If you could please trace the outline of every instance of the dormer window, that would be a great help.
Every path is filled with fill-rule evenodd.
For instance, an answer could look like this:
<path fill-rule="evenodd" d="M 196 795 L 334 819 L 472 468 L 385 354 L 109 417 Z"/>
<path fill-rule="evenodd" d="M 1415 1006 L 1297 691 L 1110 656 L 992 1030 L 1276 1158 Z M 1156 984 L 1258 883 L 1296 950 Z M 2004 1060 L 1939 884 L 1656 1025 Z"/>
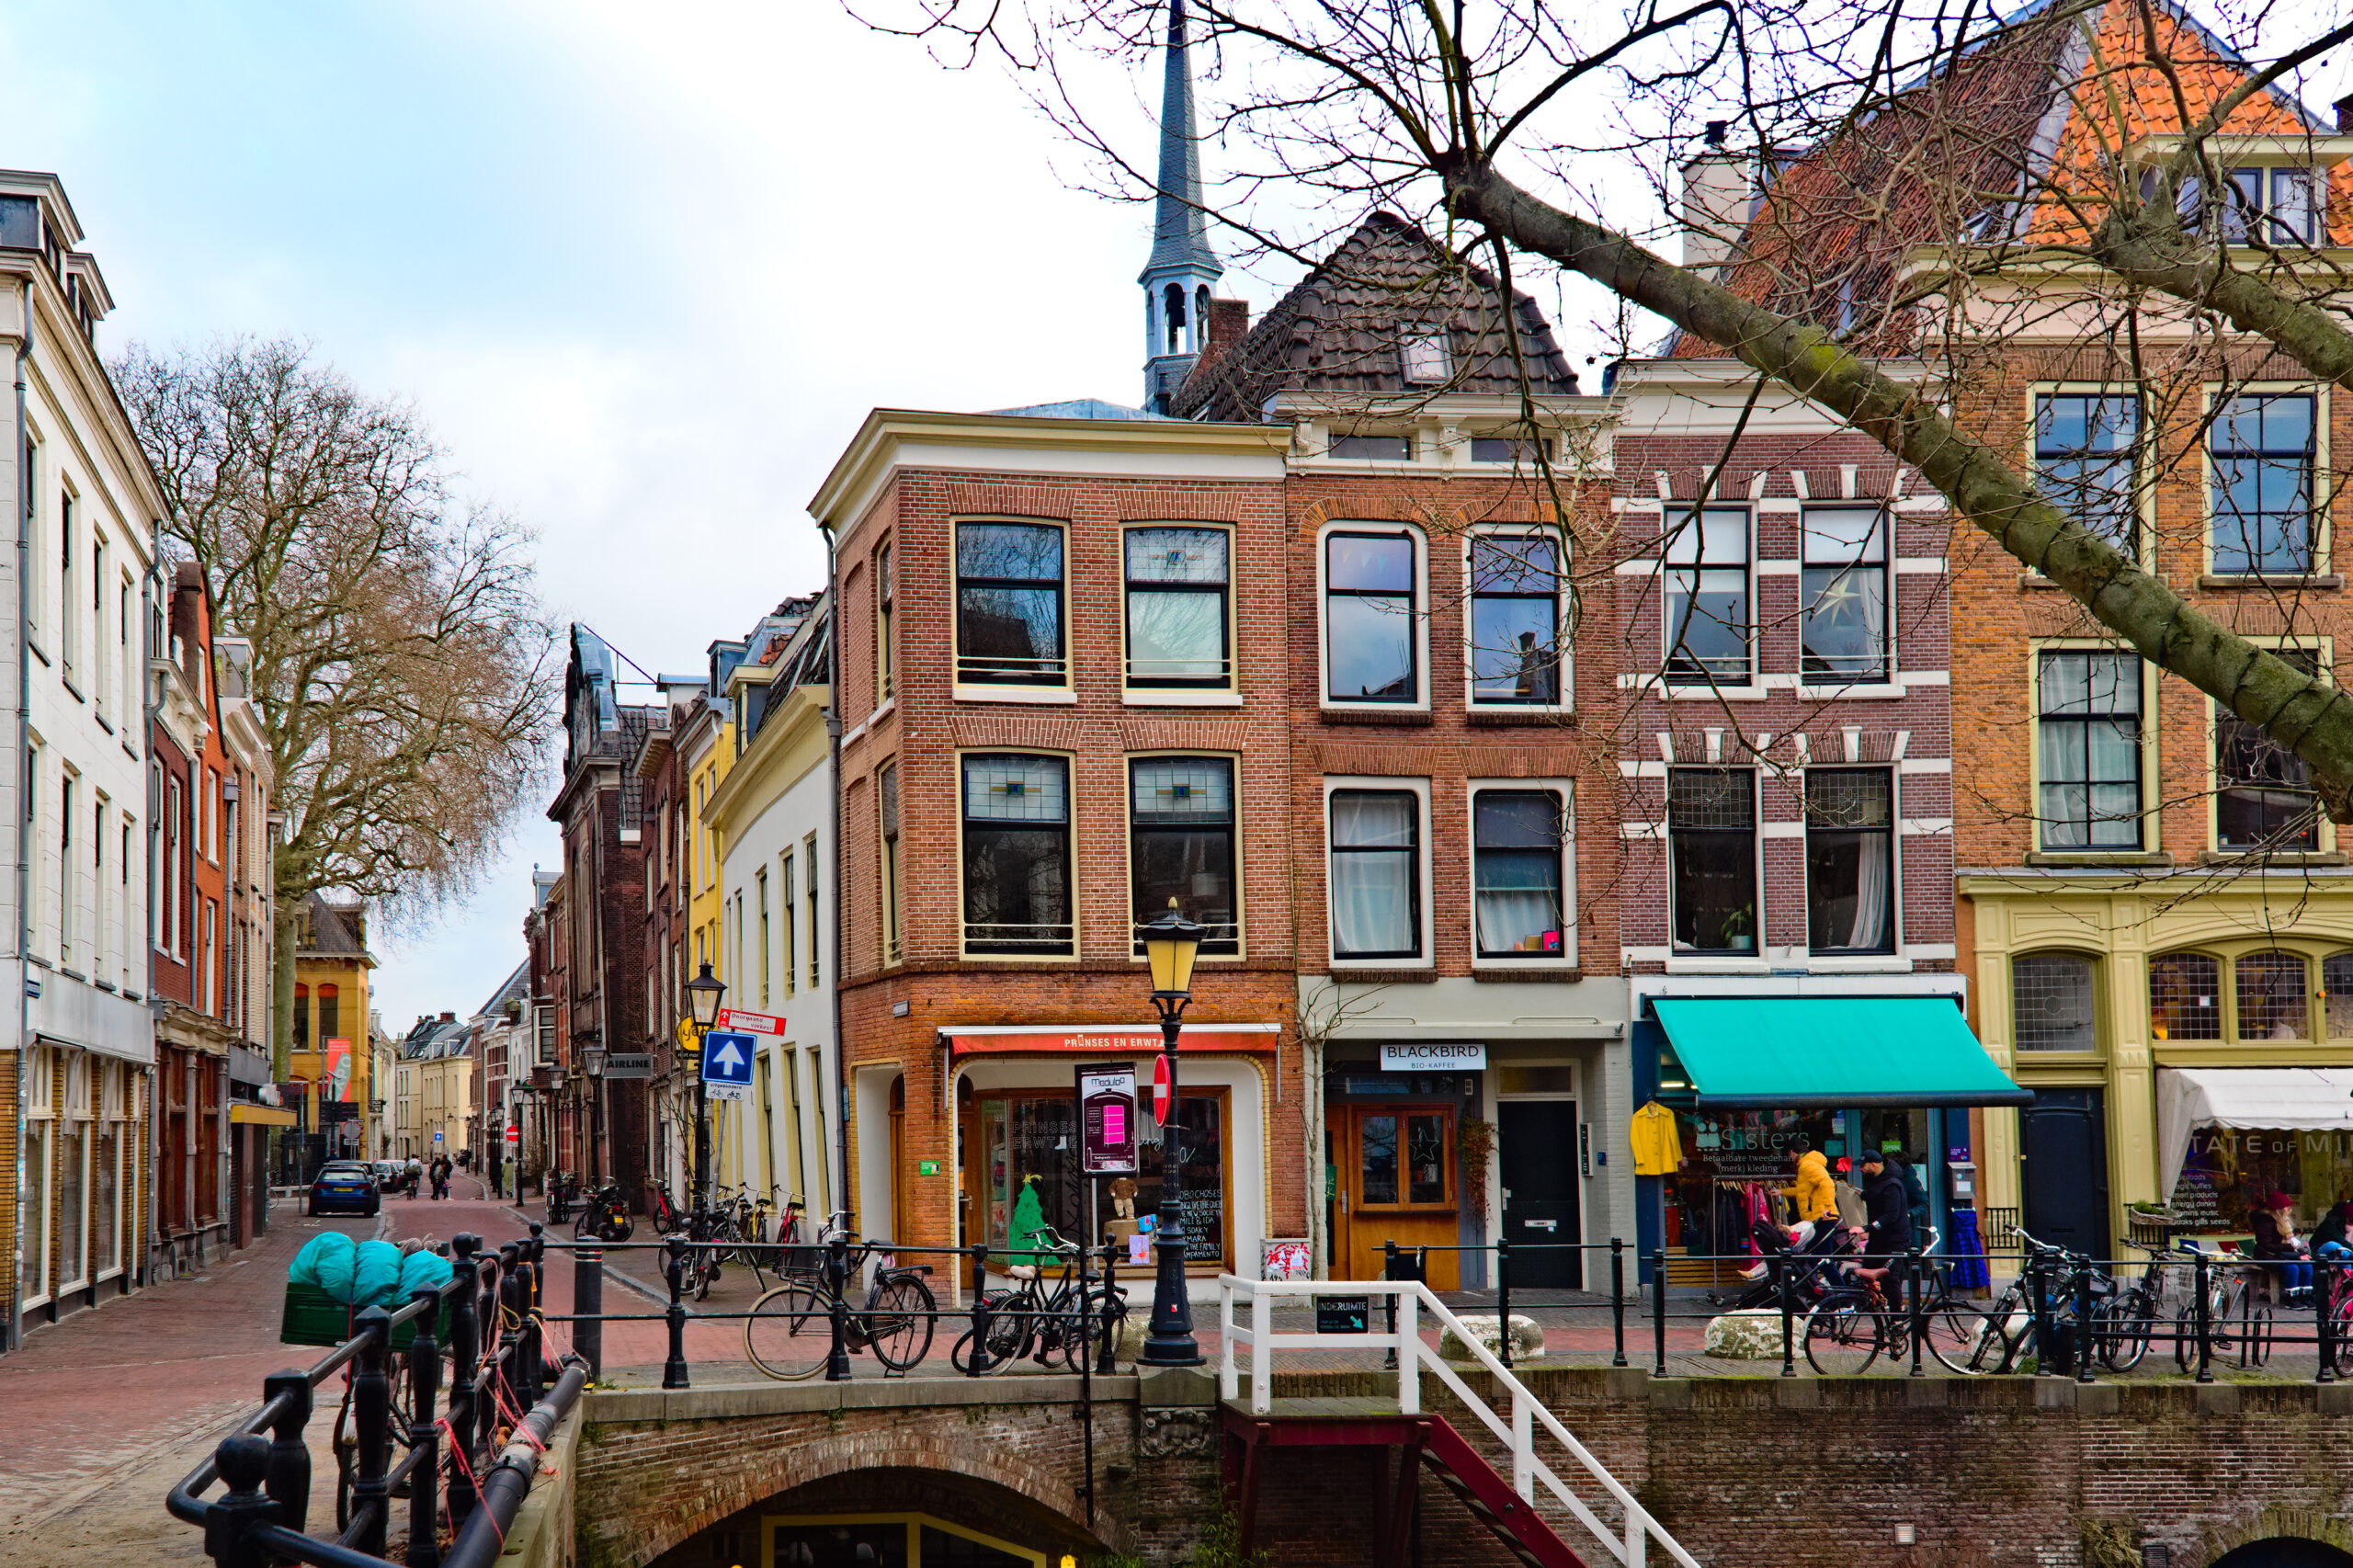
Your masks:
<path fill-rule="evenodd" d="M 1407 382 L 1416 384 L 1435 384 L 1446 382 L 1453 373 L 1450 346 L 1446 335 L 1439 333 L 1427 333 L 1406 337 L 1401 347 L 1404 378 Z"/>
<path fill-rule="evenodd" d="M 0 248 L 31 250 L 40 248 L 42 243 L 38 198 L 20 196 L 0 196 Z"/>
<path fill-rule="evenodd" d="M 2234 167 L 2224 171 L 2219 199 L 2213 202 L 2222 238 L 2228 244 L 2265 245 L 2314 243 L 2321 203 L 2319 176 L 2309 166 L 2260 165 Z M 2209 204 L 2200 177 L 2192 176 L 2183 178 L 2174 202 L 2186 228 L 2204 229 Z M 2158 171 L 2149 170 L 2142 176 L 2141 193 L 2144 200 L 2154 199 L 2159 180 Z"/>

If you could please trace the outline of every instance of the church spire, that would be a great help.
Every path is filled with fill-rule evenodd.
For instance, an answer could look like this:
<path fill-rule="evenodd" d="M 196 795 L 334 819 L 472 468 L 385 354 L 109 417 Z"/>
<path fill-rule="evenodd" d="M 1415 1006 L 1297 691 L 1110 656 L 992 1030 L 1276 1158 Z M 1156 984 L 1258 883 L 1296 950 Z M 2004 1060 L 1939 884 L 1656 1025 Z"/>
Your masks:
<path fill-rule="evenodd" d="M 1223 269 L 1208 239 L 1183 0 L 1169 0 L 1154 245 L 1139 280 L 1147 295 L 1146 407 L 1163 412 L 1198 358 L 1206 327 L 1211 287 Z"/>

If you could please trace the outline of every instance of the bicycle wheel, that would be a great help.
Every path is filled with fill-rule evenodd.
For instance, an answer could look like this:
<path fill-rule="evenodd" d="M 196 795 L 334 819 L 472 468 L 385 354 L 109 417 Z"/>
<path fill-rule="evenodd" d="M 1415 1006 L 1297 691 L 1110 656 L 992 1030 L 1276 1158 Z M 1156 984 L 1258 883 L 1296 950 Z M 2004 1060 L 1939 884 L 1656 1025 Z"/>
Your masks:
<path fill-rule="evenodd" d="M 2105 1304 L 2095 1313 L 2095 1341 L 2098 1358 L 2109 1370 L 2121 1373 L 2131 1370 L 2143 1359 L 2149 1347 L 2155 1315 L 2154 1304 L 2137 1293 Z"/>
<path fill-rule="evenodd" d="M 866 1337 L 875 1355 L 887 1369 L 904 1371 L 919 1364 L 929 1352 L 934 1335 L 935 1298 L 918 1277 L 903 1275 L 880 1279 L 868 1296 L 863 1318 Z"/>
<path fill-rule="evenodd" d="M 1880 1356 L 1885 1345 L 1885 1330 L 1879 1314 L 1856 1300 L 1848 1299 L 1827 1301 L 1809 1312 L 1802 1328 L 1806 1359 L 1817 1373 L 1825 1376 L 1851 1376 L 1862 1374 Z"/>
<path fill-rule="evenodd" d="M 597 1238 L 597 1227 L 598 1217 L 595 1205 L 591 1202 L 583 1204 L 574 1220 L 574 1235 L 576 1240 L 589 1240 Z"/>
<path fill-rule="evenodd" d="M 2001 1357 L 1999 1335 L 1985 1312 L 1968 1301 L 1948 1299 L 1935 1303 L 1925 1314 L 1924 1347 L 1937 1362 L 1949 1370 L 1964 1375 L 1982 1375 L 1999 1363 Z"/>
<path fill-rule="evenodd" d="M 2273 1308 L 2257 1301 L 2253 1290 L 2244 1292 L 2237 1335 L 2240 1366 L 2244 1369 L 2260 1368 L 2268 1361 L 2275 1332 Z"/>
<path fill-rule="evenodd" d="M 2178 1371 L 2188 1372 L 2197 1364 L 2199 1354 L 2195 1303 L 2180 1308 L 2175 1320 L 2174 1354 Z"/>
<path fill-rule="evenodd" d="M 825 1368 L 832 1349 L 831 1298 L 809 1284 L 794 1281 L 767 1293 L 755 1303 L 745 1321 L 745 1346 L 748 1358 L 766 1375 L 780 1381 L 803 1381 Z"/>
<path fill-rule="evenodd" d="M 1029 1311 L 1030 1298 L 1020 1292 L 994 1290 L 983 1296 L 990 1308 L 987 1340 L 989 1364 L 983 1370 L 990 1374 L 1006 1372 L 1024 1352 L 1033 1334 Z M 951 1351 L 951 1365 L 958 1373 L 969 1373 L 973 1331 L 966 1330 Z"/>

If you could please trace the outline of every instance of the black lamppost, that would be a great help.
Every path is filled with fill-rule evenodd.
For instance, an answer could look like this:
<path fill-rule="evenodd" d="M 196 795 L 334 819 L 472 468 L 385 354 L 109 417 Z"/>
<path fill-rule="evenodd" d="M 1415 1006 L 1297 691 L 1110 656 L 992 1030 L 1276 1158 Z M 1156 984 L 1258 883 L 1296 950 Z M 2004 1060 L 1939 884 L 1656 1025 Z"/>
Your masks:
<path fill-rule="evenodd" d="M 1204 928 L 1185 917 L 1173 898 L 1166 912 L 1137 932 L 1145 948 L 1154 987 L 1151 998 L 1160 1018 L 1168 1092 L 1163 1119 L 1161 1192 L 1155 1229 L 1156 1279 L 1147 1336 L 1139 1359 L 1141 1364 L 1158 1367 L 1198 1366 L 1203 1360 L 1193 1333 L 1186 1279 L 1188 1244 L 1183 1219 L 1182 1155 L 1178 1108 L 1178 1046 L 1182 1015 L 1191 997 L 1188 986 Z"/>
<path fill-rule="evenodd" d="M 702 1073 L 703 1039 L 713 1028 L 726 986 L 713 976 L 710 963 L 703 962 L 696 977 L 686 983 L 695 1040 L 695 1138 L 692 1208 L 699 1213 L 707 1207 L 709 1187 L 709 1131 L 707 1090 Z"/>

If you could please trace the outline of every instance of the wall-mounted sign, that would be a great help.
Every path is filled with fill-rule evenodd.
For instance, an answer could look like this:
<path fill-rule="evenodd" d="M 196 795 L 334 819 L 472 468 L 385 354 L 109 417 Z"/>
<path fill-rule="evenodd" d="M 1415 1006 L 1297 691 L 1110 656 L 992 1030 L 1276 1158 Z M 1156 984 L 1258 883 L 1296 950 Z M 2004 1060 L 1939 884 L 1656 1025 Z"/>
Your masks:
<path fill-rule="evenodd" d="M 1383 1043 L 1381 1048 L 1381 1065 L 1384 1072 L 1483 1071 L 1486 1066 L 1486 1049 L 1483 1043 Z"/>
<path fill-rule="evenodd" d="M 918 1161 L 918 1176 L 937 1176 L 940 1174 L 941 1167 L 939 1160 L 926 1159 Z"/>
<path fill-rule="evenodd" d="M 716 1015 L 715 1028 L 719 1029 L 763 1035 L 782 1036 L 786 1031 L 785 1020 L 780 1017 L 738 1009 L 722 1008 Z"/>
<path fill-rule="evenodd" d="M 1322 1334 L 1351 1333 L 1365 1334 L 1370 1332 L 1370 1298 L 1366 1296 L 1317 1296 L 1315 1302 L 1315 1332 Z"/>
<path fill-rule="evenodd" d="M 650 1053 L 608 1052 L 606 1057 L 603 1074 L 607 1079 L 633 1080 L 650 1080 L 654 1075 L 654 1056 Z"/>
<path fill-rule="evenodd" d="M 1082 1158 L 1084 1173 L 1088 1176 L 1131 1175 L 1137 1170 L 1137 1090 L 1134 1068 L 1126 1062 L 1079 1065 L 1074 1071 L 1082 1125 Z"/>

